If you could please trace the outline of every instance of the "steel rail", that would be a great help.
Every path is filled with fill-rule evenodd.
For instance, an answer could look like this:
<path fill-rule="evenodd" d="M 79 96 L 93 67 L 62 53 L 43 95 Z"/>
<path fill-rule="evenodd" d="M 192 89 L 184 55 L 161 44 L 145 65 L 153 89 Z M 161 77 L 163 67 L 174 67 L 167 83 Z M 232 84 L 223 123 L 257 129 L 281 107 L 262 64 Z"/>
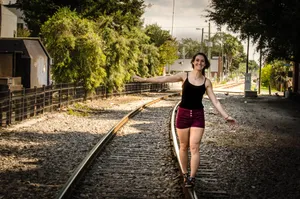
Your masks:
<path fill-rule="evenodd" d="M 173 142 L 174 151 L 177 158 L 177 160 L 179 164 L 181 172 L 182 175 L 183 173 L 182 164 L 180 160 L 179 151 L 179 145 L 177 137 L 175 125 L 176 113 L 178 107 L 180 103 L 179 101 L 175 106 L 172 112 L 171 120 L 170 125 L 171 123 L 171 135 Z M 184 188 L 184 191 L 187 192 L 189 198 L 194 199 L 198 199 L 198 198 L 194 189 L 195 188 Z"/>
<path fill-rule="evenodd" d="M 88 167 L 89 167 L 99 154 L 104 148 L 107 143 L 113 138 L 118 130 L 131 118 L 148 106 L 149 106 L 160 101 L 180 94 L 181 93 L 173 93 L 156 99 L 145 104 L 132 111 L 125 116 L 113 127 L 109 130 L 106 134 L 92 149 L 84 159 L 75 170 L 70 177 L 59 193 L 57 197 L 57 199 L 62 199 L 69 198 L 71 195 L 77 183 L 85 173 Z"/>

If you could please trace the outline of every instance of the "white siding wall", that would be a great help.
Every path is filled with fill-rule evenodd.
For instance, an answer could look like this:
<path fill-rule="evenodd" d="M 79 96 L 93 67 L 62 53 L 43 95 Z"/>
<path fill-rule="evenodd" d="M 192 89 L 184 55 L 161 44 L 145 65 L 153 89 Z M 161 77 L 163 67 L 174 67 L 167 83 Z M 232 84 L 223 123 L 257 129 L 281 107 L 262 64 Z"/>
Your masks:
<path fill-rule="evenodd" d="M 16 2 L 16 0 L 3 0 L 3 4 L 5 4 L 5 5 L 10 3 L 11 4 L 17 3 Z"/>
<path fill-rule="evenodd" d="M 14 35 L 17 31 L 17 16 L 8 9 L 5 6 L 1 5 L 2 14 L 1 18 L 1 22 L 2 26 L 1 27 L 1 31 L 0 36 L 3 37 L 14 37 Z"/>

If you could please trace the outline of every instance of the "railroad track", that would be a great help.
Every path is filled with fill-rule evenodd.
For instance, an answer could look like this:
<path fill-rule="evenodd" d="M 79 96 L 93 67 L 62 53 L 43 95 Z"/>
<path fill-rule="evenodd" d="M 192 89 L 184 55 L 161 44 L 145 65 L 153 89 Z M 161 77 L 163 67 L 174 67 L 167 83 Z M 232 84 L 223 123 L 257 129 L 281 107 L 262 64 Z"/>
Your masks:
<path fill-rule="evenodd" d="M 133 111 L 127 115 L 113 128 L 107 134 L 91 151 L 85 159 L 74 172 L 58 196 L 58 198 L 183 198 L 183 194 L 181 184 L 180 172 L 177 164 L 176 159 L 172 153 L 172 144 L 169 136 L 170 120 L 170 116 L 172 109 L 179 99 L 178 97 L 166 96 L 146 104 Z"/>
<path fill-rule="evenodd" d="M 196 187 L 193 189 L 187 189 L 183 188 L 180 163 L 178 142 L 175 127 L 176 112 L 179 100 L 178 93 L 157 99 L 142 106 L 128 114 L 100 140 L 87 156 L 75 170 L 59 194 L 57 198 L 76 198 L 80 199 L 89 198 L 120 198 L 124 199 L 129 198 L 175 198 L 228 198 L 225 192 L 216 187 L 217 183 L 215 170 L 211 168 L 211 164 L 208 157 L 201 155 L 201 163 L 200 168 L 196 177 Z"/>
<path fill-rule="evenodd" d="M 210 157 L 209 158 L 206 154 L 200 153 L 200 166 L 197 172 L 196 177 L 196 185 L 194 188 L 190 189 L 184 189 L 185 194 L 186 198 L 197 199 L 199 198 L 204 199 L 226 198 L 230 198 L 229 194 L 225 191 L 220 188 L 218 181 L 218 176 L 216 171 L 217 170 L 213 168 L 213 164 Z M 177 103 L 173 110 L 171 120 L 171 131 L 174 149 L 175 156 L 177 157 L 178 163 L 182 174 L 181 162 L 180 164 L 179 153 L 179 143 L 176 132 L 175 123 L 177 110 L 179 103 Z"/>
<path fill-rule="evenodd" d="M 241 85 L 245 83 L 243 82 L 232 82 L 234 83 L 224 84 L 219 84 L 214 86 L 215 89 L 222 89 L 235 87 Z"/>
<path fill-rule="evenodd" d="M 244 82 L 233 82 L 235 83 L 226 84 L 222 85 L 224 84 L 214 86 L 214 91 L 220 93 L 220 92 L 223 93 L 227 94 L 229 93 L 233 93 L 240 94 L 244 93 L 243 88 L 242 90 L 238 89 L 233 89 L 236 87 L 240 86 L 244 84 Z"/>

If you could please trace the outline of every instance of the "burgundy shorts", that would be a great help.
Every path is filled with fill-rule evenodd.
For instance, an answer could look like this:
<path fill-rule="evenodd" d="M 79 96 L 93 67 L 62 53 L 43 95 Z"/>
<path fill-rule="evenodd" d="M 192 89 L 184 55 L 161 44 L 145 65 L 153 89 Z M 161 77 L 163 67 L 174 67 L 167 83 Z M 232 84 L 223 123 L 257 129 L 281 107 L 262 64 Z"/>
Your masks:
<path fill-rule="evenodd" d="M 193 127 L 205 128 L 205 124 L 204 111 L 203 109 L 193 109 L 193 110 L 181 108 L 182 107 L 178 107 L 176 119 L 176 128 L 181 129 Z"/>

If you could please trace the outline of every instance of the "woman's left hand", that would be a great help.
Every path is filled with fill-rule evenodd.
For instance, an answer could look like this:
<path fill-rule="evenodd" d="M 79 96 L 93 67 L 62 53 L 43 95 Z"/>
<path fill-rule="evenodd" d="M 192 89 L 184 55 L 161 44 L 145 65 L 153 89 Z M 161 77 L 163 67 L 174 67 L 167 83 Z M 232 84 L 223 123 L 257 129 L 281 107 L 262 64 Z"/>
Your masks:
<path fill-rule="evenodd" d="M 225 117 L 226 122 L 230 123 L 231 124 L 236 124 L 236 120 L 233 118 L 229 116 L 226 118 Z"/>

